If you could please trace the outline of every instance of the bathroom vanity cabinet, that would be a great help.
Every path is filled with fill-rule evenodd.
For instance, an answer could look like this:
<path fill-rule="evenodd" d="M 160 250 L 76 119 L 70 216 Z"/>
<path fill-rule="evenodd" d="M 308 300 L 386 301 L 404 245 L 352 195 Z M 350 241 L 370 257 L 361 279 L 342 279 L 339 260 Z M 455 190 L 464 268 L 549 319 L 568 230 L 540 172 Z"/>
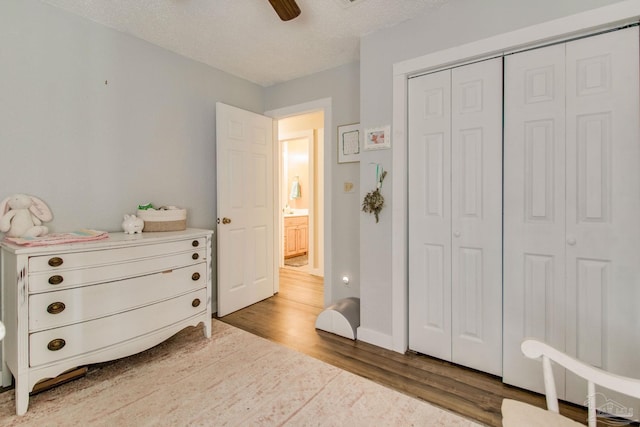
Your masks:
<path fill-rule="evenodd" d="M 303 255 L 308 252 L 308 216 L 304 215 L 305 216 L 288 216 L 284 218 L 284 257 L 287 258 Z"/>
<path fill-rule="evenodd" d="M 11 375 L 15 378 L 16 411 L 20 416 L 27 411 L 30 392 L 38 381 L 55 377 L 72 368 L 129 356 L 158 344 L 188 326 L 203 324 L 205 337 L 211 337 L 211 230 L 188 229 L 184 231 L 134 234 L 113 233 L 105 240 L 38 247 L 26 247 L 1 243 L 2 321 L 6 327 L 6 335 L 2 343 L 2 386 L 11 385 Z"/>

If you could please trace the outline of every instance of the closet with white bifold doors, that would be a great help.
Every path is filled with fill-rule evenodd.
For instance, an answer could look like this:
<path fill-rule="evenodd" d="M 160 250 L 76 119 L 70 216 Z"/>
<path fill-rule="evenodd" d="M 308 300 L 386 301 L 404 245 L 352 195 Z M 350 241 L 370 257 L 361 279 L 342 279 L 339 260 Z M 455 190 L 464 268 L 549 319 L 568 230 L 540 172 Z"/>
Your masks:
<path fill-rule="evenodd" d="M 409 349 L 497 375 L 502 373 L 502 81 L 502 58 L 497 58 L 411 78 L 408 84 L 409 150 Z"/>
<path fill-rule="evenodd" d="M 525 337 L 535 337 L 579 359 L 613 373 L 640 378 L 640 228 L 639 35 L 638 26 L 505 56 L 504 205 L 504 363 L 503 380 L 507 383 L 540 392 L 544 390 L 541 363 L 524 358 L 519 345 Z M 582 405 L 587 398 L 586 386 L 570 373 L 554 367 L 559 398 Z M 597 398 L 598 405 L 612 402 L 620 408 L 632 409 L 637 420 L 638 404 L 612 392 L 604 391 Z"/>

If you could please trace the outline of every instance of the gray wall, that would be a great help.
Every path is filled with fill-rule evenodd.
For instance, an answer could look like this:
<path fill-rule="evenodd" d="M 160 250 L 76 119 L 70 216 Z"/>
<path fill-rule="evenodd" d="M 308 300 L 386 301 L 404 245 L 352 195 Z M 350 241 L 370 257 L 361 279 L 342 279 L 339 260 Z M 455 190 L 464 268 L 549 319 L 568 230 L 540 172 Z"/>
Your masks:
<path fill-rule="evenodd" d="M 13 193 L 26 193 L 41 197 L 52 209 L 55 218 L 48 224 L 53 232 L 89 228 L 120 232 L 123 213 L 134 213 L 138 203 L 171 204 L 188 209 L 188 227 L 214 229 L 216 212 L 215 103 L 219 101 L 257 112 L 263 112 L 263 88 L 124 34 L 34 0 L 1 0 L 0 9 L 0 200 Z"/>
<path fill-rule="evenodd" d="M 617 2 L 618 0 L 540 0 L 533 2 L 526 0 L 452 0 L 443 5 L 434 14 L 418 17 L 405 23 L 367 35 L 361 39 L 361 72 L 360 103 L 361 121 L 363 128 L 391 125 L 392 120 L 392 68 L 394 63 L 414 58 L 520 28 Z M 369 151 L 362 153 L 360 176 L 360 199 L 375 186 L 375 171 L 367 165 L 379 162 L 389 173 L 383 185 L 382 194 L 389 203 L 382 213 L 378 225 L 370 215 L 361 214 L 360 231 L 361 305 L 361 327 L 377 338 L 377 342 L 391 342 L 392 327 L 391 242 L 391 226 L 390 203 L 393 197 L 391 186 L 394 176 L 406 174 L 406 170 L 391 171 L 392 150 Z"/>
<path fill-rule="evenodd" d="M 302 78 L 265 88 L 265 112 L 331 97 L 332 129 L 325 129 L 325 161 L 330 164 L 331 173 L 325 176 L 325 189 L 330 187 L 332 196 L 331 204 L 332 244 L 326 256 L 331 258 L 331 277 L 325 276 L 325 286 L 331 286 L 332 301 L 324 301 L 328 303 L 350 296 L 359 296 L 360 291 L 359 264 L 359 210 L 360 206 L 359 195 L 359 163 L 337 163 L 337 126 L 359 122 L 359 77 L 360 69 L 358 63 L 352 63 Z M 344 182 L 353 182 L 355 189 L 350 193 L 344 193 L 343 188 Z M 346 273 L 351 279 L 348 287 L 343 284 L 341 279 Z"/>
<path fill-rule="evenodd" d="M 133 213 L 139 203 L 171 204 L 188 208 L 188 226 L 212 228 L 215 224 L 215 101 L 221 101 L 254 111 L 262 111 L 262 88 L 142 41 L 34 0 L 3 0 L 0 11 L 0 74 L 0 140 L 2 144 L 1 197 L 18 192 L 40 195 L 50 206 L 55 216 L 49 227 L 54 231 L 67 231 L 83 227 L 92 227 L 110 231 L 119 230 L 123 213 Z"/>

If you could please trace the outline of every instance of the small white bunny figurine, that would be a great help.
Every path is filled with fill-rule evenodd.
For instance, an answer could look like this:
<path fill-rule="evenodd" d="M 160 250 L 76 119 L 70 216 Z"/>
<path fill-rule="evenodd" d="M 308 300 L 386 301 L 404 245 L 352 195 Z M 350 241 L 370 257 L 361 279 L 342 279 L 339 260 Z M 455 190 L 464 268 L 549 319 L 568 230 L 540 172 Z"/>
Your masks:
<path fill-rule="evenodd" d="M 144 221 L 140 218 L 139 218 L 134 215 L 125 214 L 124 219 L 122 223 L 122 227 L 125 233 L 126 234 L 130 234 L 141 233 L 143 229 L 144 225 Z"/>

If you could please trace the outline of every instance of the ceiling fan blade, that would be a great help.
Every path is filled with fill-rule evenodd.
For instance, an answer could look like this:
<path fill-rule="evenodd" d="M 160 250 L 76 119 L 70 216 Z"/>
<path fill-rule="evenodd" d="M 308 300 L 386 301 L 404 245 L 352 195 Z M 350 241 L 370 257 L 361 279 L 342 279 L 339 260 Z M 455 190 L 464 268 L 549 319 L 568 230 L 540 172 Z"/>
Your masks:
<path fill-rule="evenodd" d="M 287 21 L 292 19 L 300 15 L 301 11 L 297 4 L 296 4 L 295 0 L 269 0 L 272 6 L 282 21 Z"/>

